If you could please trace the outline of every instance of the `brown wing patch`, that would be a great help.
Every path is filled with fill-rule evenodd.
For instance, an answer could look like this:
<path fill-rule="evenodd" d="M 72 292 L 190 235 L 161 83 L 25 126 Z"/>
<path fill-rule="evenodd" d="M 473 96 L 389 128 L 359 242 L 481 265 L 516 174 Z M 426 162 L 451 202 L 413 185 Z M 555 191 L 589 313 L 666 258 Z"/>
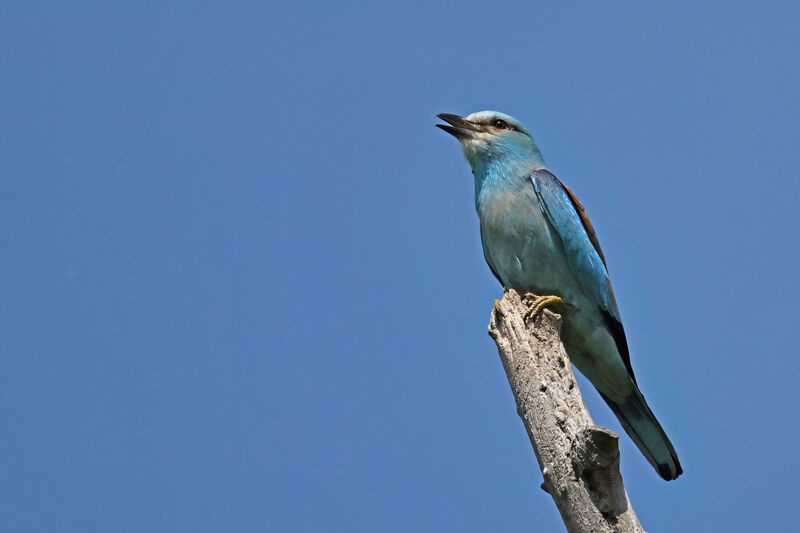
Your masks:
<path fill-rule="evenodd" d="M 594 229 L 586 212 L 583 206 L 577 197 L 564 183 L 559 180 L 560 183 L 567 193 L 576 211 L 593 246 L 607 270 L 606 261 Z"/>

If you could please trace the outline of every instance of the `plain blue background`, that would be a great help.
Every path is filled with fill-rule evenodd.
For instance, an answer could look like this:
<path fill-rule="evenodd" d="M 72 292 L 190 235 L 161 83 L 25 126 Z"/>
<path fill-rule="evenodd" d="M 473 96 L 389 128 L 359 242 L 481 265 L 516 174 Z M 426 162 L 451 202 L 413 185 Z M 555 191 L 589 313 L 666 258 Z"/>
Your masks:
<path fill-rule="evenodd" d="M 282 531 L 562 531 L 563 527 L 538 470 L 487 328 L 492 301 L 502 293 L 482 259 L 471 177 L 455 140 L 434 127 L 436 113 L 498 109 L 518 117 L 533 132 L 549 165 L 582 198 L 599 232 L 627 329 L 638 381 L 680 453 L 686 474 L 674 483 L 660 480 L 626 436 L 621 439 L 623 475 L 634 506 L 649 531 L 789 531 L 798 521 L 798 308 L 798 141 L 800 122 L 797 8 L 714 3 L 545 6 L 539 3 L 451 2 L 424 7 L 403 2 L 359 3 L 25 2 L 0 6 L 0 530 L 9 532 Z M 597 421 L 619 431 L 619 425 L 593 390 L 582 382 L 587 402 Z"/>

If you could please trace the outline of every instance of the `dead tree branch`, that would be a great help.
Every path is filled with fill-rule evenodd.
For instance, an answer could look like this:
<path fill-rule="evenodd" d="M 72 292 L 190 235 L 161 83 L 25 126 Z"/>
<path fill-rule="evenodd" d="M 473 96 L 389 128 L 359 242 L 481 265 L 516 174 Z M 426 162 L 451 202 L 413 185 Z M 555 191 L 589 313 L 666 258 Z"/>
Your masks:
<path fill-rule="evenodd" d="M 542 488 L 551 495 L 570 533 L 643 533 L 624 488 L 619 469 L 618 436 L 609 430 L 595 426 L 580 393 L 567 356 L 560 339 L 561 317 L 546 310 L 529 326 L 522 320 L 525 307 L 517 293 L 510 289 L 499 302 L 495 303 L 488 332 L 495 341 L 517 405 L 517 410 L 525 426 L 543 474 Z"/>

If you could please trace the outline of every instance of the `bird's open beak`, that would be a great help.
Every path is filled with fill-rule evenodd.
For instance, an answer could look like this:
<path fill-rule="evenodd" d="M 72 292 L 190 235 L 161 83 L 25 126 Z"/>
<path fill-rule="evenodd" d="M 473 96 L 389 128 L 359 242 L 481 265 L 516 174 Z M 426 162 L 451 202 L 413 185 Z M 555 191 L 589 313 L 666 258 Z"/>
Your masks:
<path fill-rule="evenodd" d="M 470 122 L 463 117 L 454 114 L 442 113 L 435 116 L 450 124 L 451 125 L 437 124 L 436 126 L 452 135 L 460 140 L 473 138 L 476 132 L 484 131 L 483 126 Z"/>

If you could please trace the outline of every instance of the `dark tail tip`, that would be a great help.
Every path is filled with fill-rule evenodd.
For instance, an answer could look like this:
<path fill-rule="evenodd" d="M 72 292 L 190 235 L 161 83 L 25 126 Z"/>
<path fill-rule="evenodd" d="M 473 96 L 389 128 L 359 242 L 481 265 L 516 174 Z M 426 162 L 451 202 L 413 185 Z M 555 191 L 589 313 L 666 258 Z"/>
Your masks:
<path fill-rule="evenodd" d="M 640 392 L 636 389 L 634 394 L 623 403 L 617 404 L 601 393 L 601 394 L 617 417 L 625 430 L 659 475 L 659 476 L 668 481 L 673 480 L 680 476 L 683 472 L 675 450 L 664 431 L 648 406 Z"/>
<path fill-rule="evenodd" d="M 663 463 L 657 463 L 657 469 L 658 473 L 664 480 L 670 481 L 678 478 L 683 472 L 682 468 L 676 456 L 673 456 L 674 466 L 674 470 L 671 465 Z"/>

